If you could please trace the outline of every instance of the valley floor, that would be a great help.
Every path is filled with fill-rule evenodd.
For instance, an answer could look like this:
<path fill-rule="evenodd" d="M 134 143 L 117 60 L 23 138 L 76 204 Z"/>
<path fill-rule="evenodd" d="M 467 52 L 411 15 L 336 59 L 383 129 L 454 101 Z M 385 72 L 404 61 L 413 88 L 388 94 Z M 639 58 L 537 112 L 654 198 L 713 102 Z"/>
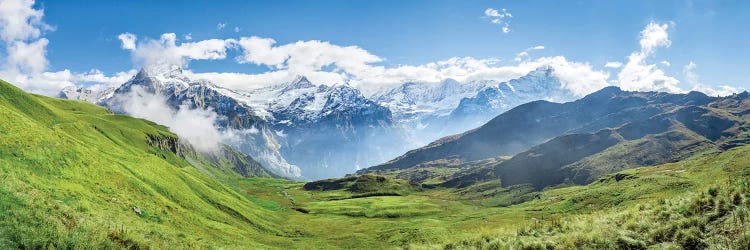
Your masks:
<path fill-rule="evenodd" d="M 506 199 L 500 190 L 475 190 L 479 195 L 469 199 L 457 194 L 467 190 L 443 189 L 409 190 L 398 193 L 355 198 L 357 194 L 343 190 L 306 191 L 301 183 L 269 178 L 229 178 L 222 180 L 258 208 L 255 212 L 272 224 L 269 230 L 257 230 L 251 221 L 246 221 L 247 230 L 228 228 L 218 221 L 174 222 L 181 217 L 157 211 L 170 208 L 143 208 L 154 213 L 139 216 L 131 211 L 93 211 L 86 209 L 86 203 L 73 196 L 56 197 L 61 193 L 27 184 L 22 178 L 33 178 L 33 172 L 25 177 L 9 175 L 7 169 L 2 173 L 3 184 L 0 188 L 0 247 L 5 248 L 91 248 L 251 248 L 312 249 L 351 248 L 385 249 L 390 248 L 431 249 L 637 249 L 653 248 L 666 249 L 700 249 L 705 248 L 748 249 L 750 241 L 748 210 L 750 206 L 750 147 L 746 146 L 718 154 L 660 166 L 635 169 L 607 176 L 590 185 L 553 188 L 535 194 L 532 200 L 509 206 L 501 207 L 486 206 L 494 199 Z M 95 190 L 103 203 L 107 197 L 108 190 Z M 228 210 L 230 216 L 242 217 Z"/>
<path fill-rule="evenodd" d="M 750 147 L 743 147 L 716 155 L 708 155 L 681 162 L 652 167 L 639 168 L 607 176 L 590 185 L 553 188 L 535 194 L 535 198 L 519 204 L 503 207 L 485 206 L 495 199 L 507 199 L 497 190 L 478 191 L 483 194 L 471 200 L 456 194 L 463 190 L 445 189 L 415 191 L 402 196 L 378 196 L 351 198 L 352 194 L 344 191 L 305 191 L 300 183 L 266 179 L 238 180 L 234 185 L 245 195 L 268 202 L 285 217 L 285 231 L 298 234 L 276 243 L 282 248 L 342 248 L 509 249 L 644 249 L 648 247 L 672 249 L 696 249 L 707 248 L 748 249 L 750 242 L 748 215 L 750 191 Z"/>

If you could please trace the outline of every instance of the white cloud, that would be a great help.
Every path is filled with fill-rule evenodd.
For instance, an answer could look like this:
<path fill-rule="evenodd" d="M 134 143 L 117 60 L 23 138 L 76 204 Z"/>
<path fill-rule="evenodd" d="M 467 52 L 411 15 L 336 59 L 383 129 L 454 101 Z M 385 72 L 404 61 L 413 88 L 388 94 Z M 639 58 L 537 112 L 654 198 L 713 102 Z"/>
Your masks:
<path fill-rule="evenodd" d="M 58 83 L 58 85 L 72 85 L 78 83 L 94 83 L 96 87 L 116 87 L 128 80 L 138 72 L 134 70 L 116 73 L 109 77 L 99 70 L 95 69 L 82 73 L 74 73 L 66 69 L 65 70 L 54 72 L 45 72 L 41 74 L 41 78 L 49 82 Z"/>
<path fill-rule="evenodd" d="M 484 17 L 490 20 L 490 23 L 498 25 L 500 25 L 503 33 L 509 33 L 510 30 L 508 21 L 506 19 L 512 18 L 514 16 L 505 9 L 504 8 L 499 11 L 496 9 L 491 8 L 487 8 L 484 12 Z"/>
<path fill-rule="evenodd" d="M 64 87 L 83 82 L 94 84 L 104 84 L 101 86 L 109 86 L 115 81 L 120 81 L 131 76 L 130 72 L 122 72 L 112 76 L 105 76 L 102 72 L 95 70 L 83 73 L 74 73 L 67 69 L 56 72 L 46 72 L 49 63 L 46 57 L 47 47 L 50 41 L 42 36 L 44 32 L 53 30 L 50 26 L 43 22 L 43 10 L 33 8 L 34 1 L 28 0 L 2 0 L 0 4 L 0 37 L 3 41 L 2 45 L 6 52 L 6 59 L 0 63 L 0 78 L 6 80 L 27 91 L 49 95 L 55 95 Z"/>
<path fill-rule="evenodd" d="M 621 62 L 614 61 L 610 62 L 605 62 L 607 63 L 603 66 L 607 68 L 612 68 L 614 69 L 619 68 L 623 66 L 623 63 Z"/>
<path fill-rule="evenodd" d="M 563 87 L 569 90 L 574 94 L 578 96 L 583 96 L 596 91 L 609 85 L 607 81 L 609 78 L 609 73 L 601 71 L 594 70 L 592 66 L 588 63 L 572 62 L 566 60 L 565 57 L 560 56 L 550 57 L 541 58 L 534 63 L 542 65 L 540 66 L 552 66 L 554 69 L 554 75 L 558 77 L 563 85 Z"/>
<path fill-rule="evenodd" d="M 661 61 L 660 64 L 665 65 L 663 66 L 670 67 L 671 65 L 671 63 L 669 61 L 665 60 L 663 61 Z"/>
<path fill-rule="evenodd" d="M 319 68 L 305 74 L 312 82 L 329 84 L 347 82 L 366 93 L 370 93 L 383 88 L 393 87 L 406 81 L 430 82 L 435 83 L 448 79 L 454 79 L 462 82 L 476 80 L 485 80 L 489 79 L 504 81 L 520 77 L 537 68 L 547 66 L 555 67 L 555 74 L 560 77 L 565 87 L 575 94 L 581 96 L 597 90 L 607 85 L 608 73 L 594 70 L 590 64 L 586 63 L 569 62 L 564 56 L 545 57 L 532 61 L 526 61 L 517 65 L 497 65 L 500 61 L 496 59 L 477 59 L 469 57 L 456 57 L 441 61 L 420 65 L 405 65 L 393 67 L 376 66 L 365 63 L 345 69 L 339 68 L 329 71 L 324 71 Z M 267 72 L 258 74 L 228 73 L 197 73 L 186 71 L 190 77 L 208 79 L 225 87 L 237 89 L 251 89 L 291 80 L 299 71 L 292 70 L 283 57 L 264 55 L 254 59 L 256 62 L 265 60 L 266 65 L 273 65 L 273 69 Z"/>
<path fill-rule="evenodd" d="M 191 109 L 186 106 L 182 106 L 176 110 L 171 109 L 163 96 L 150 93 L 135 86 L 131 91 L 123 96 L 118 96 L 116 100 L 117 106 L 122 111 L 132 116 L 149 120 L 168 127 L 173 132 L 188 142 L 197 150 L 204 152 L 215 152 L 220 148 L 222 141 L 227 140 L 232 137 L 233 133 L 219 130 L 215 125 L 218 118 L 217 114 L 211 110 L 207 109 Z"/>
<path fill-rule="evenodd" d="M 700 82 L 698 73 L 693 72 L 697 66 L 692 60 L 688 64 L 683 67 L 683 72 L 685 75 L 685 79 L 688 84 L 692 86 L 692 91 L 699 91 L 704 93 L 710 96 L 726 96 L 741 92 L 744 90 L 737 88 L 731 86 L 721 85 L 716 88 L 711 87 Z"/>
<path fill-rule="evenodd" d="M 1 39 L 7 42 L 16 41 L 23 41 L 40 37 L 43 31 L 52 30 L 52 27 L 42 21 L 44 14 L 43 10 L 38 10 L 33 8 L 34 2 L 33 0 L 4 0 L 0 2 L 0 28 L 0 39 Z"/>
<path fill-rule="evenodd" d="M 532 60 L 529 52 L 544 49 L 542 45 L 529 47 L 517 55 L 517 64 L 500 65 L 501 60 L 493 58 L 481 59 L 469 57 L 456 57 L 441 61 L 417 65 L 381 66 L 385 59 L 356 46 L 342 46 L 316 40 L 278 44 L 274 39 L 253 36 L 234 39 L 214 39 L 185 43 L 177 43 L 174 33 L 166 33 L 158 40 L 148 39 L 137 44 L 133 56 L 147 61 L 171 59 L 184 63 L 190 60 L 220 60 L 226 58 L 228 49 L 239 49 L 241 54 L 235 58 L 238 63 L 259 65 L 269 67 L 266 72 L 252 74 L 225 72 L 201 72 L 185 71 L 190 77 L 208 79 L 220 85 L 234 89 L 252 89 L 291 80 L 296 75 L 303 74 L 316 83 L 333 84 L 346 82 L 366 93 L 397 85 L 406 81 L 437 82 L 450 78 L 461 82 L 488 79 L 504 81 L 519 77 L 539 67 L 552 66 L 557 76 L 561 78 L 565 88 L 580 96 L 590 93 L 608 85 L 610 77 L 609 72 L 597 70 L 587 62 L 571 62 L 562 56 L 544 57 Z M 665 74 L 657 65 L 665 65 L 667 61 L 655 64 L 647 63 L 658 48 L 671 46 L 668 34 L 669 24 L 649 23 L 640 34 L 641 49 L 630 54 L 626 63 L 614 61 L 605 63 L 604 68 L 621 69 L 612 82 L 626 90 L 684 92 L 679 86 L 679 80 Z M 488 16 L 502 15 L 489 11 Z"/>
<path fill-rule="evenodd" d="M 671 47 L 671 40 L 669 40 L 669 36 L 667 31 L 669 27 L 669 24 L 659 24 L 651 22 L 640 32 L 640 38 L 639 42 L 641 47 L 642 53 L 646 55 L 651 55 L 656 48 L 665 47 Z"/>
<path fill-rule="evenodd" d="M 279 46 L 274 46 L 276 41 L 270 38 L 250 37 L 244 37 L 239 40 L 238 44 L 243 50 L 243 55 L 237 58 L 238 62 L 243 63 L 251 63 L 259 65 L 265 65 L 275 69 L 285 69 L 298 74 L 307 74 L 321 69 L 324 67 L 331 66 L 335 67 L 335 71 L 358 72 L 368 70 L 368 64 L 384 61 L 381 58 L 371 54 L 367 51 L 356 46 L 342 46 L 334 45 L 330 43 L 316 40 L 306 41 L 300 41 Z"/>
<path fill-rule="evenodd" d="M 233 46 L 237 42 L 232 39 L 212 39 L 195 42 L 191 42 L 177 43 L 177 36 L 173 33 L 163 33 L 159 39 L 146 39 L 136 44 L 134 35 L 128 33 L 124 33 L 117 37 L 122 41 L 122 47 L 132 51 L 134 59 L 146 65 L 167 63 L 181 65 L 186 65 L 189 60 L 217 60 L 226 58 L 227 50 Z"/>
<path fill-rule="evenodd" d="M 6 66 L 17 70 L 21 72 L 36 74 L 43 72 L 49 64 L 46 57 L 46 47 L 49 42 L 46 38 L 42 38 L 28 43 L 21 41 L 14 41 L 7 46 L 7 62 Z"/>
<path fill-rule="evenodd" d="M 633 52 L 628 58 L 627 62 L 619 73 L 616 81 L 624 90 L 643 91 L 655 91 L 678 92 L 684 92 L 678 86 L 679 80 L 669 76 L 655 64 L 648 64 L 647 59 L 654 54 L 657 48 L 668 47 L 672 44 L 667 32 L 670 24 L 659 24 L 651 22 L 641 31 L 639 43 L 641 47 L 640 51 Z"/>
<path fill-rule="evenodd" d="M 221 22 L 217 24 L 216 27 L 217 30 L 221 30 L 225 28 L 227 24 L 226 22 Z"/>
<path fill-rule="evenodd" d="M 242 54 L 235 59 L 240 63 L 248 63 L 269 67 L 268 71 L 256 74 L 207 72 L 193 72 L 187 69 L 186 74 L 195 78 L 208 79 L 220 85 L 235 89 L 252 89 L 290 80 L 298 74 L 306 75 L 314 83 L 333 84 L 347 82 L 368 94 L 376 90 L 397 85 L 406 81 L 439 82 L 449 78 L 461 81 L 492 79 L 500 81 L 504 81 L 519 77 L 539 67 L 552 66 L 565 83 L 565 87 L 578 95 L 584 95 L 607 85 L 608 73 L 597 71 L 588 63 L 569 62 L 563 57 L 546 57 L 535 60 L 526 60 L 518 65 L 497 65 L 501 61 L 493 58 L 479 59 L 468 57 L 455 57 L 447 60 L 418 65 L 402 65 L 391 67 L 376 65 L 385 60 L 357 46 L 341 46 L 317 40 L 296 42 L 278 45 L 274 39 L 257 37 L 242 37 L 236 43 Z M 543 45 L 527 48 L 527 51 L 544 49 Z"/>
<path fill-rule="evenodd" d="M 123 49 L 130 50 L 132 51 L 136 49 L 136 45 L 135 43 L 137 38 L 134 34 L 128 33 L 123 33 L 119 35 L 118 36 L 119 41 L 120 40 L 122 44 L 121 46 Z"/>
<path fill-rule="evenodd" d="M 183 37 L 185 40 L 189 40 L 188 41 L 193 39 L 192 37 L 192 33 L 188 33 L 188 34 L 183 35 Z"/>
<path fill-rule="evenodd" d="M 529 52 L 535 50 L 541 50 L 545 49 L 545 47 L 541 45 L 536 45 L 538 46 L 530 47 L 521 52 L 517 54 L 515 59 L 513 60 L 520 62 L 520 61 L 529 60 L 530 58 Z"/>
<path fill-rule="evenodd" d="M 239 27 L 234 27 L 234 32 L 239 33 L 241 30 Z"/>

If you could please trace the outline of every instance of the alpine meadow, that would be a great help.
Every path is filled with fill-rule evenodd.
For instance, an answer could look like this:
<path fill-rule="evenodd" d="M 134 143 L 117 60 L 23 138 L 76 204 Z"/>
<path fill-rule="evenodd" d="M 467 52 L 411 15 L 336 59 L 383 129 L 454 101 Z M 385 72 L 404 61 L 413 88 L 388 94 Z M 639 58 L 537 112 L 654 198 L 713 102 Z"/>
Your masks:
<path fill-rule="evenodd" d="M 451 1 L 106 1 L 0 0 L 0 249 L 750 249 L 750 91 L 750 60 L 750 3 L 739 1 Z"/>

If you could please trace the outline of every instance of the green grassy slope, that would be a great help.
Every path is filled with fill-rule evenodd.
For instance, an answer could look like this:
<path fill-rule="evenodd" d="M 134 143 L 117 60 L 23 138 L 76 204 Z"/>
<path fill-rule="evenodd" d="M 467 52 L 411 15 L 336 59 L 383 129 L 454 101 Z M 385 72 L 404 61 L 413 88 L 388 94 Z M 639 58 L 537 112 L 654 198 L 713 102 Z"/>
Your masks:
<path fill-rule="evenodd" d="M 168 149 L 176 146 L 177 137 L 165 128 L 147 121 L 110 113 L 106 110 L 83 102 L 61 100 L 27 94 L 4 82 L 0 82 L 0 187 L 0 248 L 73 247 L 108 246 L 201 247 L 205 244 L 257 246 L 263 240 L 249 239 L 257 235 L 284 235 L 277 227 L 278 216 L 203 173 Z"/>

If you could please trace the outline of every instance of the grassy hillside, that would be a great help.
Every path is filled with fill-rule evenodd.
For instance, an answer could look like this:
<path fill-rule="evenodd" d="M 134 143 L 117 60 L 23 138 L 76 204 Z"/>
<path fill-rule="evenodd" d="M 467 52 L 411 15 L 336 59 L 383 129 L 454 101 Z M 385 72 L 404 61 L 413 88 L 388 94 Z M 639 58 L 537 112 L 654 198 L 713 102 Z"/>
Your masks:
<path fill-rule="evenodd" d="M 194 151 L 165 128 L 147 121 L 110 113 L 106 110 L 83 102 L 61 100 L 27 94 L 4 82 L 0 84 L 0 249 L 26 248 L 117 249 L 169 248 L 270 249 L 399 249 L 588 249 L 700 248 L 749 249 L 748 214 L 750 207 L 750 146 L 741 146 L 741 139 L 731 139 L 736 146 L 727 150 L 698 150 L 682 161 L 600 175 L 584 186 L 567 184 L 539 189 L 527 184 L 505 186 L 496 176 L 493 166 L 522 160 L 504 157 L 466 163 L 449 159 L 426 162 L 414 168 L 391 172 L 303 183 L 280 179 L 247 177 L 266 176 L 246 155 L 228 149 L 211 157 Z M 660 134 L 687 138 L 682 144 L 667 144 L 651 139 L 622 142 L 617 133 L 585 136 L 592 143 L 590 150 L 599 151 L 601 145 L 617 144 L 602 151 L 607 153 L 574 166 L 580 169 L 621 158 L 619 148 L 653 148 L 656 153 L 702 145 L 703 140 L 692 140 L 695 134 Z M 569 149 L 587 156 L 589 148 Z"/>
<path fill-rule="evenodd" d="M 112 246 L 116 247 L 147 246 L 201 247 L 210 242 L 231 245 L 262 245 L 261 240 L 245 240 L 256 235 L 284 235 L 277 225 L 279 217 L 202 172 L 176 154 L 177 138 L 165 128 L 144 120 L 113 114 L 102 108 L 82 102 L 60 100 L 27 94 L 4 82 L 0 82 L 0 180 L 0 208 L 0 248 L 82 247 L 90 244 L 99 247 Z"/>

